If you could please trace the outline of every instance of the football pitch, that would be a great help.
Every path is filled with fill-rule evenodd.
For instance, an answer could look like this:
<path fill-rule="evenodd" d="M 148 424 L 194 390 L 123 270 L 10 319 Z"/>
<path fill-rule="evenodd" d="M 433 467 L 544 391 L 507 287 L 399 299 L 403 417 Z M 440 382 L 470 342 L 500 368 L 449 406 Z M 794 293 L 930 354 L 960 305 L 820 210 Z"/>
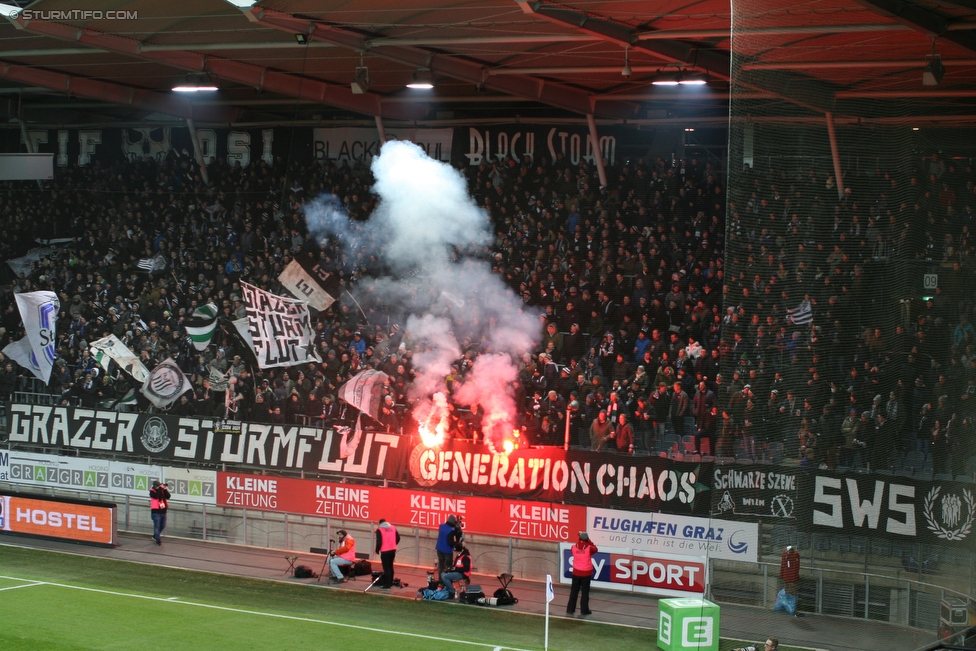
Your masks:
<path fill-rule="evenodd" d="M 497 609 L 394 598 L 384 595 L 326 588 L 322 586 L 257 580 L 0 545 L 0 648 L 4 651 L 39 651 L 101 649 L 248 651 L 325 648 L 352 651 L 453 649 L 532 651 L 543 648 L 544 618 Z M 655 631 L 585 621 L 551 618 L 549 648 L 562 651 L 600 651 L 612 644 L 614 651 L 646 651 L 655 647 Z"/>

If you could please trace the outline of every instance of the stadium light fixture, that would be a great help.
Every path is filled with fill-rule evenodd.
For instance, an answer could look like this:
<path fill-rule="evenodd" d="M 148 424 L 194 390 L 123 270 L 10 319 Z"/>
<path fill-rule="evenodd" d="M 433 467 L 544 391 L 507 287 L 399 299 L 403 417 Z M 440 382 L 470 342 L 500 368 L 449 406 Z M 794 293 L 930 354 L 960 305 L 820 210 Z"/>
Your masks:
<path fill-rule="evenodd" d="M 663 72 L 659 73 L 658 77 L 652 81 L 652 85 L 663 86 L 677 86 L 679 83 L 679 74 L 676 70 L 672 72 Z"/>
<path fill-rule="evenodd" d="M 929 59 L 928 63 L 925 67 L 922 77 L 922 82 L 923 86 L 938 86 L 942 79 L 945 73 L 945 69 L 942 63 L 940 55 L 932 55 Z"/>
<path fill-rule="evenodd" d="M 621 75 L 626 78 L 629 78 L 632 74 L 632 70 L 629 64 L 629 48 L 625 46 L 625 62 L 623 67 L 621 71 Z"/>
<path fill-rule="evenodd" d="M 171 91 L 178 92 L 208 92 L 217 91 L 218 88 L 207 75 L 188 74 L 183 84 L 179 84 L 173 87 Z"/>
<path fill-rule="evenodd" d="M 364 64 L 363 59 L 363 53 L 360 51 L 360 65 L 356 68 L 354 80 L 351 83 L 351 90 L 353 94 L 362 94 L 367 92 L 371 82 L 368 69 Z"/>
<path fill-rule="evenodd" d="M 246 9 L 251 7 L 260 0 L 224 0 L 234 6 L 242 9 Z"/>
<path fill-rule="evenodd" d="M 694 72 L 690 73 L 683 73 L 678 81 L 679 84 L 684 85 L 688 85 L 699 86 L 707 84 L 707 76 L 703 73 L 697 73 Z"/>
<path fill-rule="evenodd" d="M 295 35 L 296 41 L 299 45 L 304 46 L 308 44 L 308 39 L 306 35 L 301 33 L 296 33 Z"/>
<path fill-rule="evenodd" d="M 414 89 L 432 89 L 434 85 L 432 74 L 429 69 L 421 69 L 414 73 L 412 81 L 405 86 Z"/>

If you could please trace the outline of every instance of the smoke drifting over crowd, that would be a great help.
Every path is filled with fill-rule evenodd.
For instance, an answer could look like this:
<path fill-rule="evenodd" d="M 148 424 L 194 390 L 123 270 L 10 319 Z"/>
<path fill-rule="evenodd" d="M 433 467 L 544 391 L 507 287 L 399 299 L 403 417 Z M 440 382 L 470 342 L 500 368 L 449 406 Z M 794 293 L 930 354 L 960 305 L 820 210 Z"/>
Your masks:
<path fill-rule="evenodd" d="M 489 262 L 482 258 L 492 238 L 489 216 L 469 197 L 465 177 L 450 166 L 428 158 L 420 148 L 409 142 L 392 141 L 385 144 L 371 165 L 380 202 L 368 222 L 351 222 L 334 196 L 321 197 L 305 205 L 306 220 L 311 235 L 336 242 L 350 258 L 353 251 L 376 257 L 379 266 L 386 270 L 381 277 L 362 278 L 352 290 L 362 305 L 382 306 L 382 312 L 407 328 L 403 338 L 414 351 L 413 361 L 416 378 L 409 398 L 415 401 L 414 418 L 432 432 L 445 428 L 448 410 L 446 377 L 464 353 L 477 353 L 461 385 L 454 387 L 453 399 L 458 405 L 469 407 L 481 416 L 482 431 L 490 444 L 500 448 L 501 437 L 513 431 L 517 411 L 512 386 L 521 354 L 532 349 L 542 332 L 538 316 L 521 312 L 519 298 L 491 270 Z"/>

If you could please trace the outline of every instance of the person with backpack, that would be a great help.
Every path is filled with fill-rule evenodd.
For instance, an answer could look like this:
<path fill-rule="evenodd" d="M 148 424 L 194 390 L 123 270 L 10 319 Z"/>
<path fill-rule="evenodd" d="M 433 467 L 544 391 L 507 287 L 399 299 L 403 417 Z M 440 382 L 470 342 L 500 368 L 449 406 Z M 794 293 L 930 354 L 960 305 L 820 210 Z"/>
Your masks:
<path fill-rule="evenodd" d="M 589 594 L 590 584 L 594 569 L 592 558 L 598 551 L 597 546 L 590 541 L 588 533 L 582 530 L 579 534 L 579 540 L 571 549 L 573 572 L 570 596 L 566 611 L 571 617 L 575 613 L 578 597 L 580 602 L 580 611 L 583 616 L 590 615 L 589 602 Z"/>
<path fill-rule="evenodd" d="M 441 581 L 448 592 L 451 600 L 457 598 L 457 592 L 452 585 L 456 581 L 467 581 L 470 579 L 471 567 L 471 559 L 469 550 L 462 546 L 456 559 L 452 571 L 441 574 Z"/>
<path fill-rule="evenodd" d="M 356 560 L 355 540 L 346 530 L 340 529 L 337 533 L 338 539 L 340 546 L 330 553 L 328 561 L 333 582 L 342 583 L 346 581 L 342 569 L 345 566 L 349 566 L 354 564 Z"/>

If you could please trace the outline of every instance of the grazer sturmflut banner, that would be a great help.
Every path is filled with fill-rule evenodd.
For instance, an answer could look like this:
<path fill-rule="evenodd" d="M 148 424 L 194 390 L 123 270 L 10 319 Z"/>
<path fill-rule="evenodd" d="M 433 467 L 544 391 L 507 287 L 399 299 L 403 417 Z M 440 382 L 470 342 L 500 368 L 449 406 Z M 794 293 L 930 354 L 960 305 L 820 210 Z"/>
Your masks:
<path fill-rule="evenodd" d="M 804 530 L 822 533 L 839 533 L 862 536 L 882 536 L 888 539 L 923 544 L 973 547 L 976 540 L 973 527 L 976 516 L 976 484 L 951 481 L 927 481 L 888 475 L 861 474 L 847 475 L 817 472 L 813 474 L 798 476 L 798 493 L 804 496 L 797 504 L 797 525 Z"/>
<path fill-rule="evenodd" d="M 152 458 L 154 462 L 183 461 L 245 465 L 273 469 L 302 469 L 382 480 L 388 473 L 397 474 L 399 470 L 388 466 L 398 460 L 389 452 L 396 451 L 401 437 L 385 433 L 364 432 L 355 454 L 345 459 L 339 458 L 340 438 L 334 430 L 294 425 L 277 425 L 201 418 L 34 405 L 11 404 L 9 412 L 9 434 L 0 434 L 0 439 L 14 443 L 37 444 L 91 452 L 97 454 L 130 454 Z"/>
<path fill-rule="evenodd" d="M 643 511 L 649 510 L 686 515 L 708 515 L 710 494 L 708 483 L 713 464 L 678 462 L 659 457 L 640 457 L 583 451 L 566 451 L 557 447 L 519 449 L 509 454 L 491 454 L 484 445 L 453 441 L 439 448 L 427 448 L 416 440 L 411 445 L 398 450 L 398 454 L 409 454 L 408 485 L 413 488 L 434 488 L 438 491 L 521 498 Z"/>

